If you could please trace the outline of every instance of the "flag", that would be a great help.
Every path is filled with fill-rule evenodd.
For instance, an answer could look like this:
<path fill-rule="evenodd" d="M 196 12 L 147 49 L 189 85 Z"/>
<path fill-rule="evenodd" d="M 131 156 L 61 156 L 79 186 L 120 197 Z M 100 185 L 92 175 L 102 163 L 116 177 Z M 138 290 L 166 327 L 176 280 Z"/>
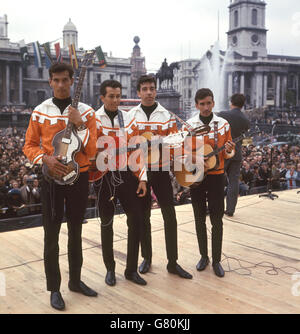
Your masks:
<path fill-rule="evenodd" d="M 103 54 L 101 46 L 99 46 L 94 50 L 96 50 L 96 54 L 100 64 L 100 68 L 105 68 L 107 64 L 105 58 L 104 54 Z"/>
<path fill-rule="evenodd" d="M 76 54 L 75 46 L 76 45 L 73 44 L 69 45 L 69 52 L 70 58 L 70 62 L 73 68 L 74 69 L 78 69 L 78 62 Z"/>
<path fill-rule="evenodd" d="M 45 64 L 47 69 L 49 69 L 51 66 L 53 62 L 51 54 L 50 46 L 50 42 L 47 42 L 42 45 L 44 49 L 45 55 Z"/>
<path fill-rule="evenodd" d="M 39 68 L 42 68 L 42 60 L 40 48 L 39 42 L 38 41 L 33 43 L 32 42 L 33 46 L 35 61 L 35 66 Z"/>
<path fill-rule="evenodd" d="M 56 54 L 56 58 L 58 63 L 63 61 L 60 47 L 60 43 L 59 42 L 54 45 L 55 47 Z"/>
<path fill-rule="evenodd" d="M 27 46 L 24 46 L 20 48 L 20 50 L 21 60 L 24 67 L 27 67 L 25 66 L 29 65 L 30 61 L 28 51 Z"/>

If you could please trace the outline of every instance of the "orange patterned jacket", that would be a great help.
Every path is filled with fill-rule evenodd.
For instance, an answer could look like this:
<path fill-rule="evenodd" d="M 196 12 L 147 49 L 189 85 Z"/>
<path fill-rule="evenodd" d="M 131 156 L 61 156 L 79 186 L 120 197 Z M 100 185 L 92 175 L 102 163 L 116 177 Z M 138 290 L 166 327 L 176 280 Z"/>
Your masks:
<path fill-rule="evenodd" d="M 122 151 L 122 146 L 119 144 L 120 138 L 124 135 L 120 129 L 118 118 L 117 115 L 114 120 L 114 127 L 113 127 L 110 119 L 107 115 L 104 109 L 103 105 L 96 113 L 97 133 L 97 137 L 108 136 L 114 138 L 116 148 L 120 148 Z M 127 146 L 131 147 L 136 146 L 139 142 L 139 133 L 135 118 L 131 116 L 128 112 L 122 111 L 124 123 L 125 139 L 126 142 L 123 143 L 123 150 L 127 156 L 126 162 L 126 166 L 132 167 L 129 162 L 130 162 L 130 157 L 134 152 L 127 152 L 126 148 Z M 146 168 L 144 163 L 143 154 L 141 154 L 140 150 L 137 149 L 135 157 L 137 157 L 136 162 L 135 170 L 133 170 L 134 175 L 141 181 L 147 181 L 147 177 Z"/>
<path fill-rule="evenodd" d="M 213 114 L 213 117 L 209 125 L 211 128 L 210 132 L 204 136 L 204 144 L 210 144 L 214 149 L 214 122 L 217 122 L 217 126 L 218 130 L 217 135 L 218 136 L 217 145 L 219 147 L 223 146 L 227 141 L 232 141 L 230 126 L 228 122 L 224 119 Z M 229 154 L 224 150 L 218 154 L 219 160 L 219 165 L 217 169 L 211 170 L 206 173 L 210 175 L 213 174 L 220 174 L 224 173 L 224 159 L 229 159 L 235 155 L 235 149 Z M 200 118 L 198 113 L 197 115 L 189 119 L 187 122 L 189 124 L 194 128 L 204 125 Z"/>
<path fill-rule="evenodd" d="M 25 142 L 23 149 L 24 153 L 33 164 L 42 164 L 42 158 L 44 154 L 51 155 L 54 153 L 54 148 L 52 145 L 52 141 L 55 135 L 66 127 L 68 120 L 68 106 L 62 114 L 57 106 L 52 101 L 52 97 L 35 108 L 32 113 L 29 125 L 26 133 Z M 96 142 L 97 138 L 95 114 L 93 109 L 87 105 L 79 102 L 78 109 L 85 124 L 87 129 L 77 132 L 82 142 L 81 150 L 76 154 L 75 159 L 80 167 L 80 172 L 84 172 L 87 171 L 90 164 L 90 160 L 96 153 Z"/>
<path fill-rule="evenodd" d="M 154 136 L 158 135 L 163 137 L 173 133 L 179 132 L 178 131 L 175 117 L 170 114 L 161 104 L 157 102 L 157 108 L 151 113 L 149 121 L 146 113 L 142 110 L 141 104 L 131 109 L 129 112 L 130 115 L 135 118 L 138 126 L 140 135 L 142 135 L 147 132 L 151 132 Z M 162 163 L 160 162 L 158 167 L 162 167 Z M 148 164 L 149 171 L 152 167 Z M 174 153 L 171 149 L 171 157 Z M 158 166 L 151 166 L 156 167 Z"/>

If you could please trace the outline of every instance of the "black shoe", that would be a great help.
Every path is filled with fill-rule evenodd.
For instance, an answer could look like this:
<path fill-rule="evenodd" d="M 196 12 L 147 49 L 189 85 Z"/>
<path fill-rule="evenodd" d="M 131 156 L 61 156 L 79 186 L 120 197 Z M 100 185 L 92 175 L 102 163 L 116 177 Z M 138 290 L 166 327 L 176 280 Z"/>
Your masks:
<path fill-rule="evenodd" d="M 89 297 L 95 297 L 99 294 L 98 293 L 90 288 L 84 283 L 81 281 L 80 280 L 79 284 L 74 285 L 70 281 L 68 285 L 70 290 L 74 292 L 77 292 Z"/>
<path fill-rule="evenodd" d="M 127 273 L 126 270 L 124 274 L 126 279 L 131 281 L 139 285 L 147 285 L 147 282 L 136 272 Z"/>
<path fill-rule="evenodd" d="M 192 279 L 193 276 L 187 272 L 181 267 L 176 263 L 175 265 L 171 265 L 169 264 L 167 265 L 167 269 L 169 273 L 175 274 L 181 277 L 182 278 L 188 279 Z"/>
<path fill-rule="evenodd" d="M 227 211 L 225 211 L 224 214 L 230 217 L 234 216 L 232 215 L 234 214 Z"/>
<path fill-rule="evenodd" d="M 57 292 L 51 292 L 50 299 L 51 306 L 56 309 L 61 311 L 65 309 L 65 305 L 64 301 L 60 292 L 59 291 Z"/>
<path fill-rule="evenodd" d="M 151 264 L 151 260 L 146 259 L 145 258 L 139 267 L 139 271 L 141 274 L 145 274 L 146 273 L 150 270 Z"/>
<path fill-rule="evenodd" d="M 207 266 L 209 263 L 209 258 L 207 257 L 201 257 L 201 258 L 197 265 L 196 264 L 196 269 L 199 271 L 203 271 Z"/>
<path fill-rule="evenodd" d="M 213 263 L 212 266 L 214 271 L 216 275 L 216 276 L 220 277 L 224 277 L 225 273 L 220 263 L 219 262 L 217 263 Z"/>
<path fill-rule="evenodd" d="M 105 283 L 110 286 L 112 286 L 116 285 L 116 281 L 115 272 L 113 271 L 107 271 L 107 273 L 105 279 Z"/>

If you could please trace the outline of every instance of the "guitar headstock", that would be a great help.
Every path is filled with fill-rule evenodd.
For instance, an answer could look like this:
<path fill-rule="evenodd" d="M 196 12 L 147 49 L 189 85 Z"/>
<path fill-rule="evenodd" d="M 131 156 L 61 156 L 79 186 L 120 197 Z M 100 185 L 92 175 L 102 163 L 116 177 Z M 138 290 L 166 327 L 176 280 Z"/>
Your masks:
<path fill-rule="evenodd" d="M 86 67 L 90 66 L 93 62 L 95 53 L 95 50 L 88 50 L 90 51 L 86 51 L 82 60 L 82 67 Z"/>

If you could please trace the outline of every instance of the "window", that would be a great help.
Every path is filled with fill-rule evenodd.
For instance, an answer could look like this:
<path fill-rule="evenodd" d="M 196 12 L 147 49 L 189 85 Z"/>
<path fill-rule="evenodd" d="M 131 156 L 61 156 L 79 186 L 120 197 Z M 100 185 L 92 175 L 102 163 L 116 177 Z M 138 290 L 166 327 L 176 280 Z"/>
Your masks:
<path fill-rule="evenodd" d="M 101 83 L 101 74 L 97 74 L 97 83 Z"/>
<path fill-rule="evenodd" d="M 114 75 L 112 73 L 110 76 L 110 80 L 114 80 Z"/>
<path fill-rule="evenodd" d="M 268 74 L 267 79 L 267 87 L 269 88 L 273 88 L 273 75 L 272 74 Z"/>
<path fill-rule="evenodd" d="M 27 107 L 29 104 L 29 94 L 30 94 L 28 90 L 24 90 L 26 91 L 23 91 L 23 100 L 25 103 Z"/>
<path fill-rule="evenodd" d="M 253 25 L 257 25 L 257 17 L 258 13 L 257 9 L 253 9 L 252 12 L 252 23 Z"/>
<path fill-rule="evenodd" d="M 38 104 L 42 103 L 45 99 L 45 91 L 38 90 L 37 92 Z"/>
<path fill-rule="evenodd" d="M 38 68 L 38 73 L 39 79 L 42 79 L 43 77 L 43 68 Z"/>
<path fill-rule="evenodd" d="M 27 78 L 28 76 L 27 66 L 23 66 L 25 67 L 22 67 L 22 69 L 23 75 L 22 73 L 23 77 L 23 78 Z"/>
<path fill-rule="evenodd" d="M 234 26 L 237 27 L 238 25 L 238 11 L 235 11 L 234 14 Z"/>

